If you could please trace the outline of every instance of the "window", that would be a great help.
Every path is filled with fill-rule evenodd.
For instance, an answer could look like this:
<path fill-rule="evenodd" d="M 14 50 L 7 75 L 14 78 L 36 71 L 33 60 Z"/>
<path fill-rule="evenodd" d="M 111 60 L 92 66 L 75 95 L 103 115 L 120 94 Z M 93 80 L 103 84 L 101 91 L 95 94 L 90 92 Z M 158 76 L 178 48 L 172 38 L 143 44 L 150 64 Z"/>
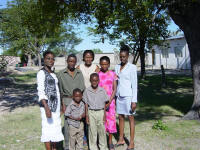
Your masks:
<path fill-rule="evenodd" d="M 175 48 L 174 46 L 175 57 L 183 57 L 182 50 L 182 46 L 176 46 Z"/>

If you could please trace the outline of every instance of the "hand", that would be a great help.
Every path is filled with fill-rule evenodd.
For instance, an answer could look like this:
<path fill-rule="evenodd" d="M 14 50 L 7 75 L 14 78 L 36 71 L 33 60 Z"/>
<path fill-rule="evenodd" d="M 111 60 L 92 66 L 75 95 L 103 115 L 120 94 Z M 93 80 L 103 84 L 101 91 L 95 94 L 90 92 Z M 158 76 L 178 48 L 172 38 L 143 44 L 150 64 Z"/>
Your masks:
<path fill-rule="evenodd" d="M 136 103 L 134 102 L 131 103 L 131 108 L 133 112 L 135 111 L 136 107 Z"/>
<path fill-rule="evenodd" d="M 106 115 L 104 113 L 103 120 L 104 125 L 106 121 Z"/>
<path fill-rule="evenodd" d="M 100 70 L 100 69 L 98 65 L 97 64 L 95 71 L 97 74 Z"/>
<path fill-rule="evenodd" d="M 110 100 L 106 105 L 106 109 L 110 106 L 111 102 Z"/>
<path fill-rule="evenodd" d="M 66 109 L 66 105 L 64 104 L 63 103 L 62 108 L 63 113 L 65 113 Z"/>
<path fill-rule="evenodd" d="M 51 109 L 50 111 L 49 107 L 45 107 L 45 111 L 46 115 L 47 118 L 51 118 Z"/>
<path fill-rule="evenodd" d="M 83 118 L 81 117 L 79 117 L 75 120 L 79 121 Z"/>
<path fill-rule="evenodd" d="M 108 109 L 110 104 L 108 104 L 110 103 L 106 104 L 105 109 L 107 110 Z"/>
<path fill-rule="evenodd" d="M 86 115 L 86 122 L 89 126 L 89 117 L 90 116 Z"/>

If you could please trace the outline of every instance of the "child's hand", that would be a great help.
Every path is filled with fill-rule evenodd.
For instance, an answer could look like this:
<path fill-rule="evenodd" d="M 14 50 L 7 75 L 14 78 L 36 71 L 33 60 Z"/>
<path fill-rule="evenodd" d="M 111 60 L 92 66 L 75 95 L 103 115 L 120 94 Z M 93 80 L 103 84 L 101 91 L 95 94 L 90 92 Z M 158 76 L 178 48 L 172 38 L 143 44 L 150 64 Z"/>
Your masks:
<path fill-rule="evenodd" d="M 83 118 L 81 117 L 79 117 L 75 120 L 79 121 Z"/>
<path fill-rule="evenodd" d="M 63 113 L 65 113 L 66 109 L 66 105 L 64 104 L 63 103 L 62 108 Z"/>
<path fill-rule="evenodd" d="M 87 114 L 86 118 L 86 122 L 89 126 L 89 118 Z"/>
<path fill-rule="evenodd" d="M 106 105 L 106 109 L 108 109 L 109 105 L 110 107 L 111 102 L 110 100 Z"/>
<path fill-rule="evenodd" d="M 106 115 L 104 115 L 103 118 L 103 122 L 105 125 L 106 119 Z"/>

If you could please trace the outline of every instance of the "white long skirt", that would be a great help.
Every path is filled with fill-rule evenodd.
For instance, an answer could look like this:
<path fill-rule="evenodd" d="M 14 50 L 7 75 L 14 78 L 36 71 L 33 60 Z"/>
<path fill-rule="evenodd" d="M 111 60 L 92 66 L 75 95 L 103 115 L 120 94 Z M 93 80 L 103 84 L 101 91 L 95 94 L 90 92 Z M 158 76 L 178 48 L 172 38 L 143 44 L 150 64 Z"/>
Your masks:
<path fill-rule="evenodd" d="M 57 109 L 56 112 L 52 112 L 52 118 L 47 118 L 46 115 L 45 111 L 43 107 L 40 108 L 41 113 L 42 123 L 42 129 L 41 142 L 58 142 L 64 140 L 64 137 L 62 133 L 61 123 L 60 110 L 61 109 Z"/>

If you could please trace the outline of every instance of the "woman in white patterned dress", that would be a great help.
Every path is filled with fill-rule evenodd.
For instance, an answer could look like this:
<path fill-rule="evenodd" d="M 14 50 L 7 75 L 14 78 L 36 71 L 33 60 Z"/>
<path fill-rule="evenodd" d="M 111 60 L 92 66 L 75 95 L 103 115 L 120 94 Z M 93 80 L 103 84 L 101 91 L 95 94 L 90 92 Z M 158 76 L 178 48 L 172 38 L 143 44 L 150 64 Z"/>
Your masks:
<path fill-rule="evenodd" d="M 61 141 L 65 139 L 62 133 L 61 127 L 60 106 L 61 106 L 60 101 L 60 95 L 58 85 L 58 80 L 56 76 L 52 70 L 50 69 L 53 67 L 54 63 L 54 55 L 51 51 L 47 51 L 43 53 L 44 63 L 44 68 L 40 70 L 37 74 L 37 87 L 39 99 L 40 107 L 42 122 L 42 131 L 41 142 L 45 143 L 46 150 L 56 150 L 56 143 Z"/>

